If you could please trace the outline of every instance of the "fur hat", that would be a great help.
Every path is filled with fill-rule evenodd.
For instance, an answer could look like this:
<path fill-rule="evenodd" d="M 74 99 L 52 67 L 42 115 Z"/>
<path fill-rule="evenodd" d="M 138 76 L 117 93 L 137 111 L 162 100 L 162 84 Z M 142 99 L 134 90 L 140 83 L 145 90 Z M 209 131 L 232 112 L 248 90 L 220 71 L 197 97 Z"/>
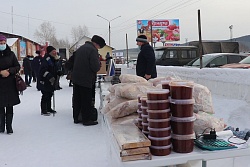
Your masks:
<path fill-rule="evenodd" d="M 47 53 L 49 54 L 51 51 L 56 50 L 53 46 L 48 46 L 46 49 Z"/>
<path fill-rule="evenodd" d="M 102 48 L 106 45 L 105 40 L 101 37 L 97 35 L 94 35 L 91 40 L 93 42 L 94 42 L 100 46 L 100 48 Z"/>
<path fill-rule="evenodd" d="M 0 34 L 0 41 L 7 41 L 7 38 L 2 34 Z"/>
<path fill-rule="evenodd" d="M 147 42 L 147 37 L 144 35 L 139 35 L 136 39 L 137 42 L 143 42 L 147 43 L 148 41 Z"/>

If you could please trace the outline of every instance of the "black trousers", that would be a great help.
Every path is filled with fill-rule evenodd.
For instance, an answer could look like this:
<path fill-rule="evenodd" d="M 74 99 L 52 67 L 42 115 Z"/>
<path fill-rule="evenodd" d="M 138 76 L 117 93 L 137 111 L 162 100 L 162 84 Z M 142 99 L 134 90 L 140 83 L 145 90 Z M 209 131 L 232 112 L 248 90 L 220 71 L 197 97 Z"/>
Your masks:
<path fill-rule="evenodd" d="M 82 118 L 82 122 L 87 122 L 91 120 L 91 112 L 93 107 L 92 104 L 93 88 L 89 88 L 85 87 L 75 84 L 73 84 L 73 118 L 74 120 L 78 120 L 78 117 L 81 112 Z M 94 90 L 95 92 L 95 89 Z"/>

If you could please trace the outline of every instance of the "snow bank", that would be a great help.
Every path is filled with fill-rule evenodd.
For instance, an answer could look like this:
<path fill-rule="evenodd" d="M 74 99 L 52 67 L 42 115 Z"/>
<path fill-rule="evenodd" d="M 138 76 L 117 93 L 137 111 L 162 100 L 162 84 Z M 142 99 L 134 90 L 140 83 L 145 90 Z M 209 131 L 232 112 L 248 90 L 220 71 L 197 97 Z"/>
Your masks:
<path fill-rule="evenodd" d="M 191 80 L 197 83 L 208 87 L 212 94 L 223 96 L 227 98 L 231 98 L 245 101 L 250 103 L 250 70 L 246 69 L 242 69 L 212 68 L 203 68 L 203 69 L 188 67 L 165 66 L 157 66 L 158 77 L 172 76 L 176 77 L 177 76 L 183 79 L 187 80 Z M 135 69 L 127 69 L 126 65 L 116 65 L 122 68 L 122 74 L 135 74 Z"/>

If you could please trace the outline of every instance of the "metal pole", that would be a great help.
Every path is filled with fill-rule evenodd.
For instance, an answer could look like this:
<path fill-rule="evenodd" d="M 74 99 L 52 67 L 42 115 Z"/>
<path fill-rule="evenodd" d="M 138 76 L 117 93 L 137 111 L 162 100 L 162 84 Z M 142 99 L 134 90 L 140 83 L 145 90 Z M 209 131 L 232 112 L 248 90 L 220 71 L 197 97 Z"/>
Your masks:
<path fill-rule="evenodd" d="M 107 19 L 99 15 L 96 15 L 99 17 L 109 22 L 109 47 L 111 44 L 110 40 L 111 36 L 110 33 L 111 35 L 111 29 L 110 22 L 120 17 L 122 16 L 120 16 L 116 17 L 110 20 Z"/>
<path fill-rule="evenodd" d="M 53 97 L 52 95 L 53 99 L 53 110 L 55 111 L 55 93 L 53 91 Z M 55 112 L 54 111 L 53 114 L 53 118 L 55 116 Z"/>
<path fill-rule="evenodd" d="M 128 54 L 128 45 L 127 32 L 126 34 L 126 48 L 127 62 L 127 68 L 129 68 Z"/>
<path fill-rule="evenodd" d="M 110 35 L 111 31 L 110 22 L 109 20 L 109 47 L 110 45 L 110 41 L 111 33 Z"/>
<path fill-rule="evenodd" d="M 202 60 L 203 50 L 202 43 L 201 28 L 201 23 L 200 10 L 198 10 L 198 24 L 199 38 L 199 50 L 200 64 L 200 69 L 201 69 L 203 65 Z"/>
<path fill-rule="evenodd" d="M 233 25 L 231 25 L 229 26 L 230 32 L 230 41 L 232 41 L 233 37 L 232 31 L 233 27 Z"/>

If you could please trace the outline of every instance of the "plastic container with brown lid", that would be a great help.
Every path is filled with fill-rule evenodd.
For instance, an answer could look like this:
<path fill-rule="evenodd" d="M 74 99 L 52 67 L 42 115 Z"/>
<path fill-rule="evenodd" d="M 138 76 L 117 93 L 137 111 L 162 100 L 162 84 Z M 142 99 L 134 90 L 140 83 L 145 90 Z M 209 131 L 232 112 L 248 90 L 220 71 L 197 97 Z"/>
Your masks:
<path fill-rule="evenodd" d="M 167 109 L 163 110 L 147 110 L 148 114 L 148 118 L 151 119 L 166 119 L 170 118 L 171 115 L 170 110 L 171 109 Z"/>
<path fill-rule="evenodd" d="M 137 103 L 138 109 L 138 110 L 142 110 L 141 105 L 141 103 Z"/>
<path fill-rule="evenodd" d="M 148 119 L 148 123 L 150 128 L 165 128 L 170 127 L 170 118 L 166 119 Z"/>
<path fill-rule="evenodd" d="M 148 115 L 141 114 L 142 118 L 142 122 L 147 123 L 148 123 L 148 122 L 147 118 L 148 120 Z"/>
<path fill-rule="evenodd" d="M 162 89 L 166 89 L 170 90 L 170 86 L 169 83 L 173 80 L 163 80 L 161 81 Z"/>
<path fill-rule="evenodd" d="M 194 122 L 196 118 L 195 116 L 189 117 L 182 117 L 184 118 L 173 117 L 172 115 L 171 120 L 171 128 L 173 133 L 179 135 L 189 135 L 193 133 Z"/>
<path fill-rule="evenodd" d="M 170 101 L 168 100 L 147 100 L 147 105 L 149 110 L 164 110 L 169 108 L 170 106 Z"/>
<path fill-rule="evenodd" d="M 194 99 L 172 99 L 171 97 L 170 102 L 170 106 L 172 114 L 172 116 L 177 117 L 192 117 L 193 115 L 193 108 L 195 101 Z"/>
<path fill-rule="evenodd" d="M 171 136 L 163 137 L 153 137 L 149 135 L 148 138 L 151 142 L 151 145 L 154 146 L 164 146 L 172 144 L 171 143 Z"/>
<path fill-rule="evenodd" d="M 139 94 L 137 95 L 138 103 L 142 103 L 141 102 L 140 98 L 144 96 L 147 97 L 147 95 L 145 94 Z"/>
<path fill-rule="evenodd" d="M 141 106 L 147 107 L 147 101 L 146 103 L 147 99 L 147 96 L 142 96 L 140 99 L 141 102 Z"/>
<path fill-rule="evenodd" d="M 170 154 L 171 152 L 171 145 L 167 145 L 169 146 L 150 146 L 150 151 L 152 155 L 157 156 L 165 156 Z"/>
<path fill-rule="evenodd" d="M 148 100 L 168 100 L 169 96 L 169 90 L 163 89 L 154 89 L 152 90 L 148 90 L 147 92 L 147 96 Z"/>
<path fill-rule="evenodd" d="M 154 128 L 148 127 L 149 132 L 150 136 L 155 137 L 167 137 L 171 135 L 171 127 L 163 128 Z"/>
<path fill-rule="evenodd" d="M 145 131 L 149 131 L 148 128 L 148 123 L 146 123 L 142 122 L 142 129 Z"/>
<path fill-rule="evenodd" d="M 189 153 L 193 151 L 194 145 L 195 133 L 193 133 L 189 135 L 181 135 L 171 134 L 172 140 L 173 151 L 177 152 L 178 153 Z"/>
<path fill-rule="evenodd" d="M 149 108 L 147 107 L 141 106 L 142 114 L 147 115 L 148 115 L 147 109 Z"/>
<path fill-rule="evenodd" d="M 141 111 L 138 109 L 137 111 L 139 119 L 140 118 L 142 118 L 142 117 L 141 114 L 142 116 L 142 111 Z"/>
<path fill-rule="evenodd" d="M 170 94 L 171 98 L 176 99 L 192 99 L 193 91 L 194 82 L 192 81 L 187 81 L 182 80 L 178 81 L 172 81 L 169 83 L 170 87 Z"/>

